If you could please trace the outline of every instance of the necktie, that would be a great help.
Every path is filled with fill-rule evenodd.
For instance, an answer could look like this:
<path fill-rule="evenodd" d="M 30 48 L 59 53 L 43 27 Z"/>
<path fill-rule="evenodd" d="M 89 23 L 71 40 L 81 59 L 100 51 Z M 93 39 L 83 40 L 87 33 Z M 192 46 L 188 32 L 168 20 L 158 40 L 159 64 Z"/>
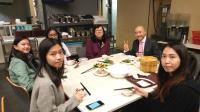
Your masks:
<path fill-rule="evenodd" d="M 139 46 L 138 53 L 143 53 L 143 42 L 139 42 Z"/>

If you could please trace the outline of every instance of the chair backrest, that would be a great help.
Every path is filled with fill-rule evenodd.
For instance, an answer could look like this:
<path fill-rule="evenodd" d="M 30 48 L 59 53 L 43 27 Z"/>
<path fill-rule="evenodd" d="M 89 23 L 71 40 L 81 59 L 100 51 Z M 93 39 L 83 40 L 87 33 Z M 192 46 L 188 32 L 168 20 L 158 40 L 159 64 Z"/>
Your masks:
<path fill-rule="evenodd" d="M 192 52 L 189 52 L 190 58 L 190 62 L 189 63 L 190 65 L 189 66 L 191 70 L 193 77 L 197 82 L 199 85 L 200 83 L 200 55 L 196 53 Z"/>
<path fill-rule="evenodd" d="M 86 48 L 84 47 L 77 47 L 76 49 L 77 55 L 78 53 L 79 58 L 87 56 L 86 55 Z"/>
<path fill-rule="evenodd" d="M 1 111 L 1 112 L 5 112 L 4 109 L 5 111 L 4 107 L 5 109 L 4 104 L 5 106 L 4 101 L 4 96 L 2 96 L 1 99 L 1 107 L 0 105 L 1 109 L 0 107 Z"/>
<path fill-rule="evenodd" d="M 4 102 L 5 112 L 27 112 L 29 111 L 30 103 L 30 98 L 28 92 L 22 87 L 15 84 L 11 81 L 9 77 L 6 77 L 6 79 L 11 88 L 12 91 L 9 91 L 12 93 L 9 93 L 5 94 L 5 98 Z"/>

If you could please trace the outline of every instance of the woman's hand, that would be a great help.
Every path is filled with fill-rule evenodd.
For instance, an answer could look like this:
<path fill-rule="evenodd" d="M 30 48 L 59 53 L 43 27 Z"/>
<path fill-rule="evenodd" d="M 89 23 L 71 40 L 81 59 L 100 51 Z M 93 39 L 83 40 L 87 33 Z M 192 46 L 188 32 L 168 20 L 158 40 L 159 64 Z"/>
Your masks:
<path fill-rule="evenodd" d="M 129 48 L 128 41 L 124 41 L 124 51 L 129 51 Z"/>
<path fill-rule="evenodd" d="M 133 86 L 133 92 L 134 92 L 139 95 L 143 96 L 147 98 L 148 96 L 148 92 L 147 92 L 142 88 L 137 87 L 139 86 Z"/>
<path fill-rule="evenodd" d="M 82 101 L 86 94 L 83 89 L 76 89 L 75 97 L 78 101 Z"/>

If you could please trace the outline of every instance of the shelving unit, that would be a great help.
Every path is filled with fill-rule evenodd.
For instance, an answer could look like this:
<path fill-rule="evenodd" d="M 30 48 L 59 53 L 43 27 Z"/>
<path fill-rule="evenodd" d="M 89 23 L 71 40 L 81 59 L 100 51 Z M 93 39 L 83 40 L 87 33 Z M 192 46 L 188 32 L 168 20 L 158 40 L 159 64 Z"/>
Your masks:
<path fill-rule="evenodd" d="M 13 36 L 16 31 L 30 31 L 34 29 L 39 28 L 41 29 L 41 24 L 13 24 L 11 25 L 0 25 L 1 35 L 6 36 Z"/>

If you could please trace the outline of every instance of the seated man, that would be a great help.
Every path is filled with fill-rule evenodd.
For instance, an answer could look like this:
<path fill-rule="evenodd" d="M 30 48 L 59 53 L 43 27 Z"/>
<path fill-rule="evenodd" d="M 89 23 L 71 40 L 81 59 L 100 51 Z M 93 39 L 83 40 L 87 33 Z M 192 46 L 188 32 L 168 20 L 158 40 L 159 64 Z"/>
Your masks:
<path fill-rule="evenodd" d="M 135 36 L 137 39 L 133 41 L 132 48 L 133 49 L 129 50 L 128 42 L 126 40 L 124 43 L 124 50 L 125 54 L 129 55 L 140 56 L 152 56 L 159 57 L 160 53 L 159 48 L 158 50 L 157 42 L 146 36 L 146 33 L 143 26 L 137 26 L 135 29 Z"/>

